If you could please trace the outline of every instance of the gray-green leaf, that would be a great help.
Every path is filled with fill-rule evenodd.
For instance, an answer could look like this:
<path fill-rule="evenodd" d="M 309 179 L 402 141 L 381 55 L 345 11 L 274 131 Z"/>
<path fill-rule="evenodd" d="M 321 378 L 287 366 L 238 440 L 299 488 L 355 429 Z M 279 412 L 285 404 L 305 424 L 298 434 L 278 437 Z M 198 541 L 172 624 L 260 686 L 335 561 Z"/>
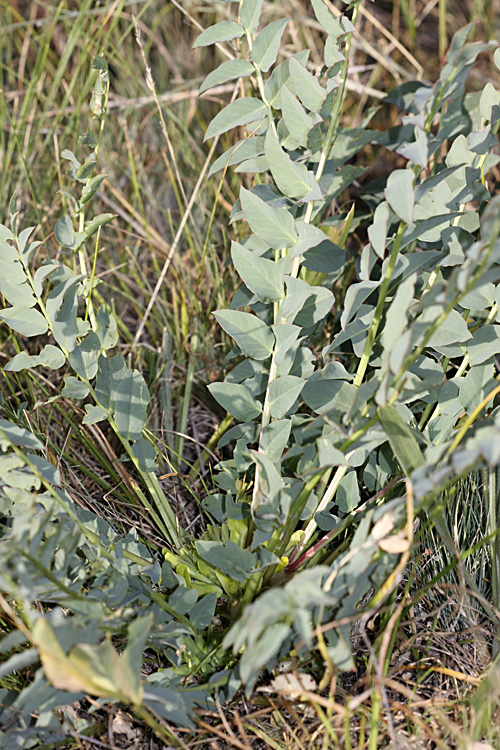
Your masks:
<path fill-rule="evenodd" d="M 212 45 L 219 42 L 228 41 L 238 38 L 244 35 L 244 30 L 238 23 L 227 21 L 222 21 L 206 29 L 198 36 L 193 45 L 193 48 Z"/>
<path fill-rule="evenodd" d="M 243 583 L 249 576 L 252 569 L 258 562 L 256 555 L 248 550 L 242 548 L 232 541 L 225 542 L 209 541 L 197 541 L 195 544 L 197 552 L 203 560 L 221 571 L 232 579 Z"/>
<path fill-rule="evenodd" d="M 114 416 L 118 432 L 122 436 L 133 441 L 139 439 L 146 424 L 147 410 L 149 399 L 149 393 L 145 380 L 138 370 L 131 371 L 129 370 L 121 380 L 114 393 Z"/>
<path fill-rule="evenodd" d="M 262 411 L 262 407 L 260 403 L 255 400 L 249 388 L 243 384 L 230 383 L 226 382 L 217 382 L 209 385 L 208 388 L 213 397 L 217 400 L 226 411 L 238 420 L 244 422 L 250 421 L 257 417 Z"/>
<path fill-rule="evenodd" d="M 399 169 L 392 172 L 387 181 L 387 185 L 385 189 L 385 197 L 390 206 L 399 218 L 409 225 L 413 220 L 413 210 L 415 199 L 413 183 L 414 181 L 414 176 L 413 172 L 407 169 Z"/>
<path fill-rule="evenodd" d="M 274 464 L 279 461 L 283 452 L 287 445 L 291 429 L 291 420 L 278 420 L 271 423 L 264 428 L 261 439 L 260 444 L 261 449 Z"/>
<path fill-rule="evenodd" d="M 293 216 L 286 209 L 272 207 L 252 192 L 242 187 L 240 191 L 240 201 L 245 216 L 253 232 L 271 247 L 278 250 L 292 246 L 297 240 Z"/>
<path fill-rule="evenodd" d="M 240 9 L 240 21 L 245 30 L 248 30 L 252 35 L 258 25 L 261 13 L 263 2 L 263 0 L 243 0 Z"/>
<path fill-rule="evenodd" d="M 305 384 L 304 379 L 291 375 L 287 375 L 273 380 L 269 386 L 269 397 L 270 413 L 273 418 L 280 419 L 286 414 L 300 394 Z"/>
<path fill-rule="evenodd" d="M 222 310 L 214 313 L 214 315 L 221 326 L 236 342 L 246 356 L 250 357 L 257 360 L 264 360 L 272 354 L 274 343 L 274 337 L 270 328 L 255 315 L 239 311 L 231 310 Z"/>
<path fill-rule="evenodd" d="M 263 302 L 281 300 L 284 295 L 283 272 L 282 266 L 271 260 L 258 256 L 239 243 L 232 241 L 231 254 L 234 265 L 245 285 Z"/>
<path fill-rule="evenodd" d="M 44 366 L 54 370 L 58 369 L 65 364 L 66 359 L 62 351 L 57 347 L 49 344 L 43 348 L 39 355 L 29 355 L 25 352 L 20 353 L 11 359 L 5 367 L 5 370 L 17 372 L 34 367 L 40 366 Z"/>
<path fill-rule="evenodd" d="M 75 237 L 72 220 L 67 214 L 58 220 L 55 227 L 54 233 L 57 240 L 60 244 L 69 248 L 73 247 L 75 241 Z"/>
<path fill-rule="evenodd" d="M 282 149 L 276 136 L 270 126 L 265 139 L 265 153 L 270 170 L 277 186 L 284 195 L 297 199 L 304 199 L 307 195 L 310 200 L 321 200 L 322 195 L 314 177 L 307 169 L 305 165 L 292 161 L 288 154 Z"/>
<path fill-rule="evenodd" d="M 40 335 L 48 332 L 48 326 L 47 322 L 41 313 L 32 308 L 12 307 L 0 311 L 0 319 L 5 321 L 13 330 L 25 336 L 30 337 Z"/>
<path fill-rule="evenodd" d="M 410 428 L 405 422 L 402 417 L 394 406 L 386 406 L 378 409 L 378 416 L 383 429 L 388 439 L 395 456 L 404 472 L 408 477 L 417 468 L 426 462 L 418 443 Z"/>
<path fill-rule="evenodd" d="M 276 60 L 284 30 L 290 18 L 286 18 L 274 22 L 265 27 L 258 35 L 253 44 L 251 55 L 253 61 L 258 68 L 267 73 Z"/>
<path fill-rule="evenodd" d="M 254 66 L 249 62 L 244 60 L 236 59 L 221 64 L 217 69 L 213 71 L 206 77 L 201 86 L 199 92 L 201 94 L 211 88 L 241 77 L 246 77 L 250 75 L 254 72 Z"/>
<path fill-rule="evenodd" d="M 326 96 L 326 92 L 315 77 L 299 62 L 294 58 L 290 58 L 289 64 L 289 68 L 293 84 L 297 95 L 304 106 L 311 111 L 319 112 Z"/>
<path fill-rule="evenodd" d="M 212 120 L 207 129 L 204 140 L 208 139 L 226 132 L 235 127 L 262 120 L 265 116 L 267 112 L 267 107 L 261 100 L 250 97 L 235 100 L 228 105 Z"/>

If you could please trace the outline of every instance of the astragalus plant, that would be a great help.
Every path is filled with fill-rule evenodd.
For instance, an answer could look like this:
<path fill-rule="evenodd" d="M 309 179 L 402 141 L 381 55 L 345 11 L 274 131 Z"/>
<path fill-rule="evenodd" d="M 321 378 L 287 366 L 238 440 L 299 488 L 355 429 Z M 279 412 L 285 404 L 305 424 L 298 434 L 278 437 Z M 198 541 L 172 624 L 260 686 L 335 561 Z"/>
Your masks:
<path fill-rule="evenodd" d="M 210 524 L 197 539 L 181 529 L 158 483 L 153 444 L 145 430 L 149 397 L 142 375 L 110 350 L 116 343 L 111 314 L 104 306 L 93 312 L 92 287 L 84 268 L 78 276 L 48 265 L 34 271 L 26 234 L 2 228 L 2 264 L 18 274 L 25 298 L 20 311 L 17 296 L 0 289 L 11 306 L 0 315 L 19 334 L 38 338 L 51 333 L 57 345 L 46 345 L 37 362 L 19 355 L 5 369 L 69 363 L 74 374 L 66 378 L 63 396 L 86 401 L 86 422 L 107 421 L 120 440 L 142 486 L 140 498 L 169 542 L 162 568 L 143 551 L 119 558 L 125 574 L 150 583 L 154 600 L 141 599 L 142 614 L 153 613 L 135 634 L 132 615 L 116 593 L 107 613 L 143 645 L 150 628 L 149 642 L 169 664 L 131 694 L 116 690 L 106 697 L 131 703 L 138 712 L 148 700 L 173 700 L 172 687 L 186 696 L 177 717 L 174 708 L 163 713 L 182 724 L 195 701 L 202 702 L 217 688 L 225 700 L 244 684 L 249 692 L 263 673 L 293 656 L 321 673 L 325 687 L 335 672 L 353 667 L 350 627 L 363 613 L 376 609 L 396 587 L 410 555 L 416 513 L 427 513 L 447 536 L 439 506 L 442 489 L 481 463 L 494 468 L 500 461 L 500 425 L 495 398 L 500 391 L 494 362 L 499 338 L 500 200 L 489 193 L 489 171 L 496 166 L 500 95 L 490 83 L 479 93 L 465 93 L 468 74 L 488 44 L 467 42 L 469 26 L 456 34 L 438 81 L 433 86 L 414 80 L 391 91 L 384 102 L 401 110 L 400 124 L 384 132 L 370 127 L 373 110 L 356 129 L 341 126 L 351 45 L 360 2 L 347 3 L 343 14 L 334 15 L 322 0 L 310 0 L 324 37 L 323 66 L 313 70 L 307 49 L 279 60 L 288 18 L 260 27 L 262 0 L 223 3 L 227 19 L 204 30 L 194 46 L 223 45 L 231 58 L 208 75 L 200 90 L 237 80 L 239 95 L 209 123 L 205 140 L 239 129 L 239 135 L 212 166 L 212 175 L 233 168 L 244 177 L 230 220 L 241 228 L 230 258 L 242 282 L 229 307 L 215 316 L 232 343 L 225 380 L 209 384 L 211 394 L 235 421 L 219 442 L 220 461 L 214 470 L 214 492 L 200 500 Z M 3 424 L 3 496 L 22 491 L 36 504 L 32 489 L 49 484 L 54 501 L 70 503 L 32 444 Z M 394 151 L 394 169 L 382 180 L 365 185 L 363 151 L 367 146 Z M 27 626 L 39 634 L 55 600 L 72 613 L 75 632 L 83 606 L 36 594 L 46 607 L 42 615 L 25 604 Z M 58 225 L 56 236 L 76 253 L 89 232 L 84 223 L 76 234 L 68 218 Z M 339 197 L 357 180 L 370 213 L 361 215 L 354 205 L 342 212 Z M 23 489 L 9 479 L 13 461 L 33 477 Z M 123 554 L 110 532 L 98 537 L 107 555 Z M 73 176 L 89 189 L 89 174 L 69 156 Z M 16 592 L 22 573 L 16 568 L 0 587 Z M 44 650 L 38 679 L 54 681 Z M 62 570 L 56 552 L 46 563 L 56 578 Z M 351 239 L 355 227 L 367 241 L 359 253 Z M 5 515 L 16 518 L 16 504 L 6 499 Z M 7 559 L 12 532 L 7 524 L 3 534 Z M 78 318 L 77 296 L 84 301 L 85 316 Z M 17 537 L 33 543 L 25 526 Z M 83 197 L 74 209 L 81 217 Z"/>

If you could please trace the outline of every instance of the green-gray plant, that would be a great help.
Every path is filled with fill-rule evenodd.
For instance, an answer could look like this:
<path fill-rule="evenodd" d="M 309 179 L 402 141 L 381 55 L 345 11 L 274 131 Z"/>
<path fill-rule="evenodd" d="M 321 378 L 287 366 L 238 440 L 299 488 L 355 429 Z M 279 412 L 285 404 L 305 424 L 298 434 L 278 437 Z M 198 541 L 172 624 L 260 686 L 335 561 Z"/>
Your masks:
<path fill-rule="evenodd" d="M 104 177 L 94 174 L 100 138 L 87 135 L 81 144 L 91 151 L 82 163 L 70 152 L 64 152 L 79 195 L 66 194 L 72 212 L 57 222 L 55 236 L 79 261 L 80 274 L 60 260 L 36 264 L 37 243 L 29 243 L 30 229 L 20 230 L 13 207 L 10 228 L 0 227 L 0 290 L 9 305 L 0 315 L 15 334 L 35 340 L 52 337 L 35 355 L 20 351 L 4 369 L 13 372 L 35 367 L 71 368 L 60 395 L 85 403 L 87 425 L 106 420 L 118 437 L 141 485 L 137 495 L 168 543 L 162 566 L 139 541 L 115 535 L 111 527 L 74 507 L 36 437 L 6 421 L 1 423 L 5 569 L 1 587 L 17 605 L 20 628 L 6 636 L 3 653 L 30 639 L 34 648 L 12 655 L 2 674 L 41 660 L 44 669 L 21 691 L 6 690 L 4 701 L 21 712 L 17 731 L 26 731 L 30 695 L 41 686 L 48 692 L 44 709 L 65 701 L 55 688 L 80 684 L 83 692 L 130 704 L 139 716 L 153 722 L 148 706 L 172 721 L 186 723 L 196 701 L 204 705 L 217 687 L 228 700 L 242 684 L 250 691 L 265 668 L 271 670 L 292 653 L 300 660 L 315 655 L 326 685 L 333 672 L 353 667 L 349 625 L 392 593 L 410 553 L 415 512 L 427 513 L 452 553 L 453 543 L 440 503 L 443 489 L 480 464 L 493 470 L 500 461 L 495 355 L 498 338 L 500 201 L 488 192 L 487 174 L 495 166 L 500 95 L 490 83 L 480 93 L 466 93 L 465 84 L 477 56 L 492 45 L 468 42 L 469 26 L 455 35 L 439 80 L 433 86 L 414 80 L 391 91 L 385 101 L 405 114 L 401 124 L 384 132 L 369 127 L 372 111 L 357 129 L 342 126 L 350 50 L 360 4 L 355 0 L 337 18 L 322 0 L 312 0 L 313 11 L 324 35 L 324 65 L 312 71 L 305 50 L 277 63 L 287 20 L 278 20 L 259 28 L 263 0 L 227 3 L 228 19 L 204 30 L 194 46 L 229 43 L 239 55 L 210 73 L 201 89 L 239 79 L 245 95 L 234 100 L 209 123 L 206 140 L 243 127 L 243 136 L 213 163 L 211 174 L 233 167 L 257 179 L 242 186 L 230 220 L 245 221 L 250 230 L 244 241 L 231 243 L 231 260 L 242 282 L 229 307 L 214 314 L 233 344 L 225 381 L 209 384 L 211 394 L 236 422 L 218 444 L 232 453 L 216 466 L 215 491 L 200 502 L 211 522 L 197 539 L 182 529 L 157 479 L 155 447 L 146 428 L 149 395 L 143 375 L 110 351 L 118 341 L 116 322 L 106 304 L 94 310 L 94 274 L 84 249 L 111 215 L 84 221 L 87 204 Z M 361 187 L 370 212 L 363 251 L 351 258 L 350 232 L 364 221 L 355 208 L 341 213 L 340 195 L 365 173 L 362 151 L 368 145 L 393 151 L 396 166 L 382 181 Z M 144 688 L 137 674 L 145 642 L 159 651 L 169 668 L 150 675 Z M 114 664 L 111 683 L 92 680 L 82 666 L 82 654 Z M 106 109 L 107 65 L 98 57 L 94 113 L 101 124 Z M 104 636 L 108 632 L 126 634 L 129 644 L 120 658 Z M 57 684 L 47 640 L 72 678 Z M 91 619 L 99 624 L 89 648 L 81 634 Z M 118 590 L 119 573 L 128 583 L 134 578 L 133 593 Z M 46 606 L 43 615 L 33 609 L 34 600 Z M 135 675 L 125 691 L 123 674 Z M 55 604 L 73 616 L 64 619 Z"/>

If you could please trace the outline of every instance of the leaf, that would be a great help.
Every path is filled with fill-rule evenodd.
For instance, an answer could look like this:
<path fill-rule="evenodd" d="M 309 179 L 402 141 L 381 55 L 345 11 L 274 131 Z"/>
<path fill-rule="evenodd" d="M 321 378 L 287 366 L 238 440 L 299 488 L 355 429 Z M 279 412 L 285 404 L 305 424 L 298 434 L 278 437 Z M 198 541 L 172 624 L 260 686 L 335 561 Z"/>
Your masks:
<path fill-rule="evenodd" d="M 82 335 L 83 331 L 79 328 L 77 314 L 78 310 L 77 289 L 75 284 L 73 284 L 62 299 L 62 303 L 59 308 L 54 311 L 52 318 L 52 333 L 56 341 L 60 346 L 68 351 L 72 351 L 76 345 L 77 337 Z M 48 314 L 51 295 L 50 294 L 46 304 L 46 309 Z M 89 326 L 87 323 L 87 331 Z M 58 286 L 64 286 L 63 284 Z"/>
<path fill-rule="evenodd" d="M 10 263 L 8 264 L 0 264 L 0 292 L 4 297 L 12 306 L 17 307 L 31 308 L 36 305 L 37 301 L 29 284 L 26 275 L 21 283 L 16 280 L 17 274 L 17 268 L 22 269 L 21 263 Z"/>
<path fill-rule="evenodd" d="M 278 250 L 292 246 L 297 240 L 293 216 L 285 209 L 272 207 L 252 192 L 241 187 L 240 192 L 240 200 L 243 211 L 252 231 L 272 248 Z"/>
<path fill-rule="evenodd" d="M 472 337 L 466 322 L 457 310 L 451 310 L 447 317 L 439 327 L 432 335 L 427 345 L 430 347 L 440 347 L 447 346 L 458 343 L 463 344 Z M 418 321 L 426 322 L 431 326 L 443 311 L 440 305 L 433 305 L 424 310 Z"/>
<path fill-rule="evenodd" d="M 360 503 L 360 495 L 357 475 L 355 471 L 350 471 L 342 479 L 337 490 L 335 501 L 336 504 L 343 513 L 349 513 L 356 509 Z"/>
<path fill-rule="evenodd" d="M 262 411 L 262 407 L 260 403 L 255 400 L 249 388 L 243 384 L 239 384 L 226 382 L 222 383 L 218 382 L 209 385 L 208 388 L 213 397 L 217 400 L 226 411 L 239 421 L 245 422 L 250 421 L 257 417 Z"/>
<path fill-rule="evenodd" d="M 252 46 L 251 57 L 256 66 L 263 72 L 268 72 L 270 68 L 276 60 L 284 30 L 290 19 L 286 18 L 274 22 L 265 27 L 257 36 Z"/>
<path fill-rule="evenodd" d="M 277 420 L 266 426 L 263 431 L 260 443 L 260 448 L 273 463 L 277 463 L 280 459 L 288 443 L 291 429 L 291 420 Z"/>
<path fill-rule="evenodd" d="M 80 380 L 73 376 L 67 376 L 64 380 L 64 387 L 61 393 L 62 396 L 71 399 L 78 400 L 86 398 L 90 390 L 88 386 Z"/>
<path fill-rule="evenodd" d="M 155 472 L 157 468 L 156 457 L 156 451 L 153 445 L 143 437 L 141 437 L 131 445 L 131 450 L 137 460 L 141 470 L 150 473 Z"/>
<path fill-rule="evenodd" d="M 500 48 L 498 48 L 495 50 L 494 57 L 494 61 L 496 66 L 500 71 Z"/>
<path fill-rule="evenodd" d="M 115 218 L 115 214 L 108 213 L 104 213 L 99 215 L 95 217 L 85 225 L 84 232 L 85 237 L 82 239 L 89 238 L 97 232 L 100 227 L 104 226 L 109 223 Z"/>
<path fill-rule="evenodd" d="M 97 335 L 91 330 L 83 340 L 69 355 L 69 362 L 74 371 L 81 377 L 88 380 L 92 380 L 96 375 L 98 367 L 97 359 L 101 348 L 101 344 Z"/>
<path fill-rule="evenodd" d="M 222 169 L 239 164 L 247 160 L 259 156 L 264 153 L 264 136 L 252 136 L 238 142 L 232 146 L 214 162 L 208 174 L 209 178 L 213 174 Z"/>
<path fill-rule="evenodd" d="M 371 281 L 364 281 L 350 285 L 345 296 L 344 307 L 341 317 L 341 327 L 344 332 L 347 325 L 363 303 L 379 285 L 379 282 Z"/>
<path fill-rule="evenodd" d="M 147 409 L 149 402 L 149 392 L 145 381 L 141 373 L 136 370 L 129 370 L 121 380 L 114 393 L 114 417 L 118 433 L 123 437 L 133 441 L 140 438 L 147 419 Z"/>
<path fill-rule="evenodd" d="M 265 83 L 264 92 L 266 99 L 272 107 L 278 109 L 279 107 L 281 89 L 284 84 L 291 86 L 290 79 L 289 64 L 289 60 L 286 60 L 275 67 L 271 75 Z M 306 64 L 310 54 L 310 50 L 303 50 L 291 56 Z"/>
<path fill-rule="evenodd" d="M 209 27 L 200 34 L 196 39 L 193 45 L 193 49 L 199 47 L 206 46 L 225 41 L 230 41 L 234 39 L 239 38 L 245 34 L 244 30 L 238 23 L 227 21 L 223 21 Z"/>
<path fill-rule="evenodd" d="M 61 350 L 57 347 L 52 345 L 45 345 L 39 355 L 29 355 L 25 352 L 21 352 L 10 360 L 4 369 L 10 371 L 17 372 L 39 366 L 44 366 L 54 370 L 61 368 L 65 364 L 66 360 L 65 356 Z"/>
<path fill-rule="evenodd" d="M 286 295 L 280 304 L 279 313 L 285 320 L 290 321 L 296 316 L 303 307 L 305 302 L 313 293 L 313 287 L 302 280 L 291 277 L 285 277 L 287 291 Z"/>
<path fill-rule="evenodd" d="M 301 331 L 300 327 L 288 324 L 277 324 L 272 326 L 272 329 L 275 336 L 276 342 L 274 354 L 274 361 L 277 366 L 282 365 L 287 353 L 295 343 Z"/>
<path fill-rule="evenodd" d="M 296 97 L 292 94 L 287 86 L 283 84 L 280 95 L 281 108 L 284 122 L 286 127 L 293 139 L 297 141 L 300 145 L 305 146 L 307 141 L 307 135 L 313 126 L 313 121 Z"/>
<path fill-rule="evenodd" d="M 142 686 L 139 673 L 134 675 L 128 667 L 127 657 L 116 652 L 109 639 L 96 647 L 85 643 L 74 646 L 68 655 L 65 654 L 51 625 L 46 618 L 39 618 L 33 626 L 33 635 L 47 679 L 57 689 L 75 693 L 83 692 L 91 695 L 117 700 L 126 704 L 140 705 L 142 698 Z"/>
<path fill-rule="evenodd" d="M 221 571 L 232 579 L 242 583 L 249 577 L 252 569 L 258 563 L 256 555 L 248 550 L 242 548 L 232 541 L 223 542 L 213 541 L 196 541 L 195 546 L 198 553 L 205 562 Z"/>
<path fill-rule="evenodd" d="M 394 406 L 386 406 L 378 409 L 378 417 L 384 431 L 388 439 L 395 456 L 404 472 L 409 477 L 414 470 L 426 462 L 418 443 L 411 429 L 405 422 L 400 414 Z"/>
<path fill-rule="evenodd" d="M 201 598 L 189 611 L 189 618 L 197 630 L 203 630 L 209 626 L 214 616 L 217 602 L 217 593 L 209 593 Z"/>
<path fill-rule="evenodd" d="M 326 40 L 324 50 L 324 56 L 325 64 L 328 68 L 332 68 L 338 64 L 345 61 L 345 57 L 340 50 L 337 41 L 333 36 L 329 35 Z M 332 71 L 329 75 L 335 75 Z"/>
<path fill-rule="evenodd" d="M 322 0 L 311 0 L 314 12 L 318 21 L 324 30 L 335 39 L 344 34 L 345 32 L 339 21 L 333 15 Z"/>
<path fill-rule="evenodd" d="M 486 325 L 478 328 L 473 334 L 472 338 L 467 344 L 466 349 L 472 366 L 484 363 L 493 357 L 500 351 L 500 325 Z"/>
<path fill-rule="evenodd" d="M 474 409 L 483 401 L 488 392 L 492 391 L 497 384 L 493 377 L 494 372 L 492 364 L 477 365 L 471 368 L 461 383 L 459 391 L 459 402 L 467 414 L 471 414 Z"/>
<path fill-rule="evenodd" d="M 65 299 L 71 292 L 75 293 L 75 288 L 83 278 L 83 275 L 75 276 L 71 275 L 70 277 L 57 284 L 51 292 L 46 302 L 46 309 L 48 317 L 53 320 L 57 312 L 61 307 Z"/>
<path fill-rule="evenodd" d="M 283 271 L 282 266 L 271 260 L 258 256 L 239 243 L 233 241 L 231 247 L 231 254 L 234 266 L 247 288 L 257 296 L 263 302 L 282 300 L 284 294 Z"/>
<path fill-rule="evenodd" d="M 104 420 L 108 418 L 108 412 L 100 406 L 96 406 L 89 404 L 85 405 L 86 415 L 82 420 L 83 424 L 87 424 L 91 425 L 99 422 Z"/>
<path fill-rule="evenodd" d="M 114 408 L 114 394 L 119 384 L 128 371 L 124 359 L 121 355 L 116 355 L 112 357 L 107 357 L 102 353 L 98 360 L 98 368 L 95 387 L 95 393 L 97 401 L 106 409 L 110 410 Z"/>
<path fill-rule="evenodd" d="M 0 284 L 2 284 L 6 281 L 15 288 L 27 282 L 27 276 L 22 264 L 16 257 L 12 260 L 0 260 Z M 10 304 L 16 304 L 16 301 L 15 301 Z"/>
<path fill-rule="evenodd" d="M 263 360 L 271 355 L 274 345 L 274 337 L 270 328 L 254 314 L 231 310 L 222 310 L 214 313 L 214 316 L 223 329 L 234 339 L 245 355 L 257 360 Z"/>
<path fill-rule="evenodd" d="M 408 169 L 400 169 L 392 171 L 387 181 L 387 185 L 384 192 L 386 199 L 390 206 L 399 218 L 407 224 L 411 224 L 413 220 L 413 209 L 415 201 L 414 189 L 413 185 L 414 179 L 414 175 L 412 171 Z"/>
<path fill-rule="evenodd" d="M 483 89 L 481 94 L 479 107 L 480 107 L 481 116 L 487 121 L 492 121 L 492 108 L 500 105 L 500 94 L 489 81 Z"/>
<path fill-rule="evenodd" d="M 0 419 L 0 432 L 1 436 L 0 445 L 3 451 L 12 444 L 22 447 L 28 448 L 32 450 L 44 450 L 44 444 L 29 431 L 4 419 Z"/>
<path fill-rule="evenodd" d="M 368 234 L 371 245 L 378 257 L 383 260 L 385 256 L 389 215 L 389 204 L 385 201 L 380 203 L 375 210 L 372 224 L 368 229 Z"/>
<path fill-rule="evenodd" d="M 71 218 L 67 214 L 66 216 L 61 217 L 56 224 L 54 232 L 56 239 L 61 245 L 71 248 L 74 246 L 75 239 L 75 235 Z"/>
<path fill-rule="evenodd" d="M 264 454 L 259 451 L 251 450 L 250 452 L 251 456 L 258 468 L 257 476 L 258 486 L 254 492 L 252 503 L 252 514 L 255 522 L 259 519 L 259 527 L 263 520 L 269 522 L 264 525 L 264 530 L 270 521 L 274 526 L 273 522 L 277 519 L 284 523 L 286 519 L 283 517 L 281 501 L 284 484 L 282 479 L 273 462 Z"/>
<path fill-rule="evenodd" d="M 326 96 L 326 92 L 315 77 L 307 71 L 306 67 L 292 57 L 289 61 L 289 68 L 293 84 L 297 95 L 304 106 L 311 111 L 319 112 Z"/>
<path fill-rule="evenodd" d="M 12 233 L 5 225 L 1 224 L 0 225 L 0 242 L 4 243 L 4 242 L 8 240 L 12 241 L 15 239 L 13 234 Z M 14 250 L 14 247 L 10 249 Z M 16 253 L 16 258 L 17 256 L 17 251 Z"/>
<path fill-rule="evenodd" d="M 293 321 L 295 325 L 303 327 L 307 329 L 316 325 L 328 314 L 334 303 L 334 296 L 332 292 L 325 287 L 312 287 L 310 295 L 305 302 L 302 308 L 295 317 Z"/>
<path fill-rule="evenodd" d="M 96 314 L 97 326 L 96 333 L 99 338 L 102 350 L 110 349 L 116 345 L 119 337 L 118 335 L 117 322 L 115 317 L 105 305 L 101 305 Z"/>
<path fill-rule="evenodd" d="M 244 29 L 253 34 L 259 23 L 263 2 L 263 0 L 243 0 L 240 9 L 240 22 Z"/>
<path fill-rule="evenodd" d="M 428 138 L 425 132 L 420 127 L 415 127 L 415 141 L 409 144 L 406 144 L 396 149 L 396 153 L 400 154 L 411 162 L 425 169 L 428 159 Z"/>
<path fill-rule="evenodd" d="M 261 100 L 250 97 L 244 97 L 228 104 L 222 111 L 218 113 L 208 126 L 204 140 L 222 134 L 235 127 L 262 120 L 267 113 L 267 107 Z"/>
<path fill-rule="evenodd" d="M 405 281 L 399 284 L 395 295 L 386 313 L 386 322 L 380 339 L 385 351 L 391 351 L 400 340 L 403 334 L 408 327 L 407 315 L 408 311 L 414 300 L 414 294 L 417 275 L 412 273 Z"/>
<path fill-rule="evenodd" d="M 310 194 L 307 200 L 321 200 L 322 195 L 314 177 L 303 164 L 293 162 L 289 156 L 281 147 L 278 140 L 271 127 L 268 128 L 265 141 L 265 153 L 273 179 L 280 190 L 285 195 L 297 199 L 303 199 Z"/>
<path fill-rule="evenodd" d="M 249 62 L 244 60 L 236 59 L 221 64 L 218 68 L 210 73 L 205 79 L 199 89 L 199 95 L 211 88 L 241 77 L 246 77 L 250 75 L 254 72 L 254 66 Z"/>
<path fill-rule="evenodd" d="M 12 307 L 0 311 L 0 319 L 5 321 L 11 329 L 27 337 L 37 336 L 48 332 L 48 323 L 42 314 L 33 308 L 24 308 Z"/>
<path fill-rule="evenodd" d="M 284 416 L 294 403 L 298 397 L 305 384 L 304 380 L 295 376 L 287 375 L 272 381 L 269 386 L 269 397 L 270 413 L 273 418 L 280 419 Z"/>
<path fill-rule="evenodd" d="M 328 414 L 332 412 L 339 412 L 343 414 L 347 413 L 352 406 L 358 390 L 355 386 L 342 380 L 322 378 L 318 378 L 313 380 L 309 380 L 304 387 L 301 394 L 306 404 L 318 414 Z"/>
<path fill-rule="evenodd" d="M 262 667 L 268 664 L 278 651 L 283 642 L 290 632 L 290 628 L 288 624 L 282 623 L 275 623 L 266 629 L 257 642 L 243 652 L 239 667 L 239 673 L 243 684 L 254 682 Z"/>

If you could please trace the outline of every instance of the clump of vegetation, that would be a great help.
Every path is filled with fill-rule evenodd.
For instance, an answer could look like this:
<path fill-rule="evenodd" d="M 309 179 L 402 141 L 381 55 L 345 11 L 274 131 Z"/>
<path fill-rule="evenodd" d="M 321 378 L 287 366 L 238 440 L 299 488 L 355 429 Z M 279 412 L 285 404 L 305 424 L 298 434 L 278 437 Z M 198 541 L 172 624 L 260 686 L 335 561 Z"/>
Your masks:
<path fill-rule="evenodd" d="M 386 732 L 395 747 L 409 728 L 390 713 L 388 690 L 412 697 L 391 671 L 391 655 L 417 607 L 425 613 L 432 587 L 446 570 L 498 627 L 497 468 L 500 462 L 497 363 L 500 250 L 499 198 L 492 193 L 500 115 L 500 94 L 490 82 L 476 94 L 465 87 L 479 54 L 495 49 L 494 43 L 470 42 L 471 24 L 455 34 L 436 84 L 411 79 L 391 89 L 383 100 L 401 113 L 396 125 L 383 129 L 372 126 L 378 112 L 369 109 L 354 127 L 343 125 L 351 48 L 362 4 L 356 0 L 336 14 L 324 0 L 310 0 L 323 43 L 321 64 L 311 65 L 307 48 L 279 59 L 289 18 L 262 23 L 263 0 L 243 0 L 225 7 L 226 17 L 201 32 L 193 47 L 224 46 L 228 59 L 207 75 L 201 93 L 236 81 L 234 98 L 208 124 L 204 139 L 224 139 L 237 128 L 239 134 L 211 165 L 210 175 L 240 174 L 230 219 L 235 229 L 228 261 L 239 288 L 213 314 L 230 343 L 223 379 L 211 378 L 203 397 L 223 422 L 191 460 L 184 452 L 199 335 L 193 336 L 183 375 L 185 386 L 174 431 L 170 368 L 175 319 L 167 326 L 155 375 L 153 356 L 138 363 L 136 350 L 190 214 L 178 180 L 176 198 L 184 214 L 135 337 L 125 334 L 122 320 L 99 287 L 100 231 L 116 219 L 113 213 L 90 214 L 107 175 L 97 173 L 106 124 L 111 73 L 104 54 L 93 57 L 92 127 L 79 138 L 78 149 L 61 151 L 73 189 L 62 191 L 68 210 L 54 225 L 57 254 L 22 227 L 15 196 L 10 203 L 10 220 L 0 227 L 0 291 L 6 304 L 0 313 L 13 355 L 4 366 L 5 392 L 0 423 L 1 581 L 3 626 L 0 702 L 4 739 L 22 747 L 63 742 L 69 730 L 87 729 L 93 719 L 72 717 L 66 706 L 87 696 L 126 707 L 164 742 L 182 744 L 172 725 L 190 729 L 202 711 L 211 712 L 244 691 L 249 697 L 273 675 L 275 688 L 314 701 L 327 736 L 336 744 L 365 746 L 366 722 L 371 750 Z M 459 513 L 463 488 L 480 479 L 486 519 L 481 534 L 457 560 L 457 532 L 449 520 Z M 76 460 L 79 471 L 133 510 L 128 523 L 75 501 L 82 491 L 66 467 Z M 221 271 L 208 249 L 223 182 L 219 183 L 205 241 L 192 238 L 191 253 L 199 258 L 199 275 L 180 307 L 181 331 L 195 308 L 206 264 L 214 277 Z M 361 702 L 345 688 L 347 675 L 359 669 L 356 641 L 368 652 L 363 678 L 372 700 L 369 715 L 355 713 Z M 433 533 L 440 537 L 442 562 L 427 581 L 420 552 Z M 387 171 L 375 181 L 365 182 L 367 149 L 391 152 Z M 468 736 L 482 739 L 493 704 L 477 695 Z M 164 478 L 180 478 L 200 518 L 184 517 Z M 96 451 L 81 429 L 93 430 L 104 453 L 99 474 L 91 471 L 78 451 Z M 164 441 L 151 426 L 151 394 L 159 388 L 166 429 Z M 72 427 L 62 448 L 51 439 L 53 413 Z M 51 393 L 33 395 L 50 372 Z M 152 75 L 147 67 L 148 88 L 162 112 Z M 346 207 L 340 197 L 355 189 L 360 194 Z M 490 588 L 483 589 L 484 570 L 492 571 Z M 34 406 L 48 421 L 29 418 Z M 171 149 L 165 119 L 160 124 Z M 411 647 L 417 662 L 421 643 Z M 358 253 L 352 237 L 363 238 Z M 464 673 L 445 667 L 452 678 Z"/>

